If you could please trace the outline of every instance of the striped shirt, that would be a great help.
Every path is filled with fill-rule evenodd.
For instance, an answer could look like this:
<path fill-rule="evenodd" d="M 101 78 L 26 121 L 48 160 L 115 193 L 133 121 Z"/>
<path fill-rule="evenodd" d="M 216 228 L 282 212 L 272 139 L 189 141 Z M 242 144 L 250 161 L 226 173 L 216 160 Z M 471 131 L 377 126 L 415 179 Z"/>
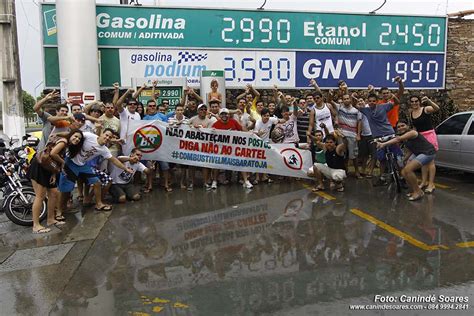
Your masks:
<path fill-rule="evenodd" d="M 303 113 L 299 113 L 298 117 L 297 118 L 297 128 L 299 139 L 300 142 L 305 143 L 307 138 L 306 133 L 309 127 L 310 115 L 310 113 L 311 112 L 307 111 Z"/>
<path fill-rule="evenodd" d="M 342 105 L 336 104 L 336 106 L 338 113 L 338 122 L 344 136 L 349 137 L 355 138 L 357 134 L 358 123 L 362 118 L 362 114 L 355 108 L 351 105 L 348 107 Z"/>

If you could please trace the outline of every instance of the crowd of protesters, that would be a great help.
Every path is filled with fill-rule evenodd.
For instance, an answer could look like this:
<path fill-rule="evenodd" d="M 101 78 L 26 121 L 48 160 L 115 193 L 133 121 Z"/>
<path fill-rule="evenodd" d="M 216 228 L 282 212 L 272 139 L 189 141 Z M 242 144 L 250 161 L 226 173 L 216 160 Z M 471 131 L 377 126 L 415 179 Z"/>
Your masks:
<path fill-rule="evenodd" d="M 177 166 L 165 161 L 142 161 L 142 151 L 134 147 L 129 155 L 124 155 L 122 149 L 133 120 L 159 120 L 173 126 L 188 125 L 192 128 L 211 128 L 252 133 L 269 143 L 287 143 L 301 149 L 311 151 L 314 165 L 308 170 L 308 175 L 315 178 L 314 191 L 332 189 L 343 193 L 349 165 L 353 165 L 353 176 L 358 179 L 374 177 L 377 164 L 380 170 L 374 185 L 387 185 L 388 179 L 384 175 L 386 164 L 385 148 L 389 148 L 399 159 L 401 174 L 409 187 L 408 200 L 415 201 L 435 190 L 434 179 L 436 170 L 434 160 L 438 146 L 430 115 L 439 110 L 439 106 L 425 96 L 410 95 L 409 100 L 410 109 L 409 122 L 399 119 L 400 99 L 404 92 L 403 81 L 397 76 L 398 91 L 393 95 L 387 87 L 377 91 L 370 85 L 366 91 L 350 91 L 345 82 L 341 81 L 337 90 L 322 92 L 314 79 L 308 83 L 312 88 L 296 96 L 283 93 L 275 86 L 271 94 L 262 95 L 250 85 L 246 86 L 244 92 L 235 98 L 226 97 L 226 107 L 221 106 L 223 96 L 217 92 L 217 81 L 208 97 L 208 105 L 192 88 L 187 88 L 181 101 L 172 111 L 168 100 L 162 99 L 158 105 L 155 92 L 156 80 L 152 85 L 152 97 L 143 105 L 138 98 L 147 86 L 143 85 L 136 91 L 129 89 L 120 96 L 119 84 L 114 84 L 113 101 L 104 103 L 95 101 L 84 106 L 68 100 L 57 107 L 54 116 L 45 110 L 45 106 L 58 98 L 59 94 L 53 91 L 35 104 L 34 109 L 44 124 L 42 136 L 37 149 L 37 155 L 48 154 L 60 167 L 58 172 L 51 171 L 38 159 L 33 159 L 28 173 L 36 194 L 33 206 L 33 233 L 45 233 L 51 230 L 39 223 L 39 215 L 44 199 L 48 196 L 48 209 L 47 226 L 65 224 L 64 212 L 71 206 L 72 192 L 77 187 L 77 199 L 87 206 L 95 206 L 96 211 L 110 211 L 113 206 L 105 202 L 110 197 L 116 203 L 139 200 L 141 195 L 151 192 L 158 173 L 165 192 L 173 191 L 175 174 L 179 174 L 179 187 L 183 190 L 193 191 L 197 171 L 201 173 L 203 187 L 207 190 L 216 190 L 219 184 L 229 184 L 232 180 L 232 172 L 182 165 Z M 269 183 L 273 181 L 269 175 L 240 172 L 236 180 L 247 190 L 262 182 Z M 145 174 L 145 185 L 140 189 L 136 184 L 136 172 Z M 419 185 L 414 171 L 421 168 L 422 180 Z"/>

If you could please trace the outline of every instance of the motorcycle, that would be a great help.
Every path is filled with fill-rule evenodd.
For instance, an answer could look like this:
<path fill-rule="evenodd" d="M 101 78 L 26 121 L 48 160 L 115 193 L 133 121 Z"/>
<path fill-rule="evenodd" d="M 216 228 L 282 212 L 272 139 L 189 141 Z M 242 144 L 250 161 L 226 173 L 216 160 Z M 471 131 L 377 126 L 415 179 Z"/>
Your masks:
<path fill-rule="evenodd" d="M 35 197 L 35 193 L 29 181 L 25 176 L 28 165 L 26 152 L 21 149 L 7 149 L 0 143 L 0 168 L 0 191 L 3 197 L 2 208 L 8 218 L 13 222 L 19 225 L 26 226 L 33 226 L 32 213 L 32 207 Z M 45 198 L 43 202 L 40 214 L 40 221 L 47 217 L 47 202 Z"/>

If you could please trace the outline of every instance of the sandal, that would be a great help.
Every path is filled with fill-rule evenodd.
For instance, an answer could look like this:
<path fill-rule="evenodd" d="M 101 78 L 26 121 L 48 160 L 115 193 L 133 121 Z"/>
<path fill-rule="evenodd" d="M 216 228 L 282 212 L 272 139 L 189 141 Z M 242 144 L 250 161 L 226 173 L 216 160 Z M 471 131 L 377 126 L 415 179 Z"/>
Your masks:
<path fill-rule="evenodd" d="M 165 191 L 168 192 L 168 193 L 173 191 L 174 190 L 170 187 L 165 187 Z"/>
<path fill-rule="evenodd" d="M 258 185 L 259 183 L 259 181 L 257 180 L 255 180 L 251 183 L 254 185 Z"/>
<path fill-rule="evenodd" d="M 344 192 L 344 186 L 341 186 L 337 187 L 336 191 L 339 192 Z"/>
<path fill-rule="evenodd" d="M 325 187 L 323 186 L 318 186 L 314 188 L 313 187 L 312 192 L 316 192 L 320 191 L 325 190 Z"/>
<path fill-rule="evenodd" d="M 432 187 L 434 188 L 429 189 L 431 188 L 427 188 L 423 191 L 428 194 L 432 194 L 435 190 L 437 188 Z"/>
<path fill-rule="evenodd" d="M 50 232 L 51 230 L 50 228 L 46 228 L 44 227 L 40 229 L 35 231 L 34 229 L 32 232 L 34 234 L 42 234 Z"/>
<path fill-rule="evenodd" d="M 54 217 L 56 221 L 64 221 L 65 219 L 65 217 L 61 214 L 62 215 L 57 215 Z"/>
<path fill-rule="evenodd" d="M 369 174 L 368 174 L 364 176 L 368 179 L 374 178 L 373 177 L 373 175 Z"/>
<path fill-rule="evenodd" d="M 409 201 L 417 201 L 423 198 L 424 194 L 423 192 L 422 194 L 421 194 L 417 196 L 413 196 L 413 195 L 408 198 Z"/>
<path fill-rule="evenodd" d="M 152 192 L 154 190 L 151 188 L 145 188 L 143 191 L 143 193 L 147 194 L 148 193 Z"/>
<path fill-rule="evenodd" d="M 112 206 L 110 205 L 104 205 L 100 207 L 95 207 L 95 210 L 98 211 L 110 211 L 112 210 Z"/>
<path fill-rule="evenodd" d="M 64 221 L 56 221 L 54 224 L 50 225 L 47 226 L 51 226 L 53 225 L 57 228 L 59 228 L 67 223 Z"/>

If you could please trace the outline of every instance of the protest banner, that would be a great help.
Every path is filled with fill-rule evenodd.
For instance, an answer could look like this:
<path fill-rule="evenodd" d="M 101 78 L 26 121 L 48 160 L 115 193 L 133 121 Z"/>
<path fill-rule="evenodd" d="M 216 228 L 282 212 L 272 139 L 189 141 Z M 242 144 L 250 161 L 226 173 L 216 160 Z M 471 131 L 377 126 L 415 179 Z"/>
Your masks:
<path fill-rule="evenodd" d="M 306 173 L 312 164 L 311 153 L 307 150 L 296 149 L 294 144 L 269 144 L 252 133 L 244 132 L 197 128 L 188 126 L 172 127 L 160 121 L 131 121 L 124 152 L 128 155 L 134 146 L 143 150 L 143 159 L 163 161 L 205 168 L 264 173 L 293 177 L 308 178 Z"/>

